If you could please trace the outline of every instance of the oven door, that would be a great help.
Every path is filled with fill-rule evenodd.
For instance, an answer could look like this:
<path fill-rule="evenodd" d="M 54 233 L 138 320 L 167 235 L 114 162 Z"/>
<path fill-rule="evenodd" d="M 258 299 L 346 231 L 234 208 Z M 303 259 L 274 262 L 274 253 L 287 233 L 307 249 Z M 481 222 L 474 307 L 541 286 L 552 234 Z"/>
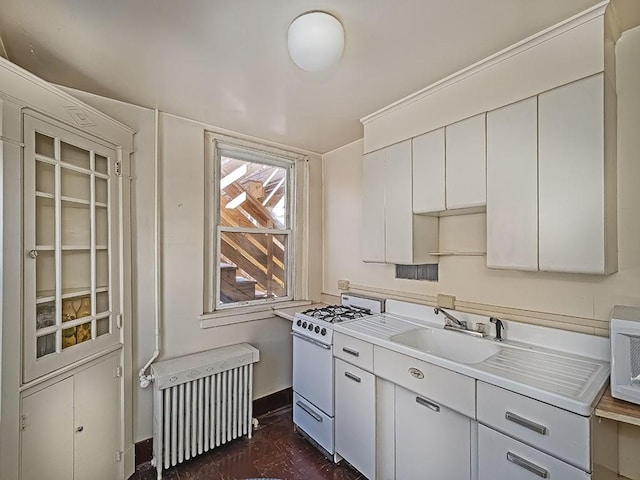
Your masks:
<path fill-rule="evenodd" d="M 319 341 L 294 331 L 293 336 L 293 390 L 309 402 L 329 416 L 333 418 L 333 369 L 332 346 Z"/>

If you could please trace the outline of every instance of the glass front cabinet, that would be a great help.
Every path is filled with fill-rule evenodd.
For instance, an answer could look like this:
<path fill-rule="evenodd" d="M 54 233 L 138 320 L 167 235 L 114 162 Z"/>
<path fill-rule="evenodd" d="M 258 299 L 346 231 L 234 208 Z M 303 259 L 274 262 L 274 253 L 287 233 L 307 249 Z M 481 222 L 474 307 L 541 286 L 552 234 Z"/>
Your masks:
<path fill-rule="evenodd" d="M 120 329 L 121 315 L 119 261 L 120 253 L 118 182 L 120 166 L 117 147 L 81 131 L 34 114 L 24 114 L 24 204 L 23 227 L 25 259 L 24 266 L 23 382 L 28 382 L 87 357 L 104 351 L 121 342 Z"/>

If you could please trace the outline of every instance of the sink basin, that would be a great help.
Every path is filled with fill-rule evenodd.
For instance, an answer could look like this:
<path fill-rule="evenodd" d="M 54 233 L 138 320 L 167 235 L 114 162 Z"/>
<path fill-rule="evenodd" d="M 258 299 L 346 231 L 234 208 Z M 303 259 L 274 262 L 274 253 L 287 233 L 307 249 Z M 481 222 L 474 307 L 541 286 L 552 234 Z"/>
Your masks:
<path fill-rule="evenodd" d="M 390 338 L 391 341 L 400 344 L 416 349 L 423 352 L 467 364 L 480 363 L 498 352 L 502 349 L 495 344 L 485 339 L 475 338 L 461 333 L 423 327 L 395 335 Z"/>

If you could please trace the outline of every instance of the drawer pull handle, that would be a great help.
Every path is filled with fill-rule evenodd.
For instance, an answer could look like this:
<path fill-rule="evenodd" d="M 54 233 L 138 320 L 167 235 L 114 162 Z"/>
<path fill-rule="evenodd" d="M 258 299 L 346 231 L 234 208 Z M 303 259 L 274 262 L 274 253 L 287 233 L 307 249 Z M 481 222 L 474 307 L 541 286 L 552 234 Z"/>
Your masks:
<path fill-rule="evenodd" d="M 296 405 L 299 407 L 305 412 L 310 415 L 313 419 L 320 423 L 322 423 L 323 420 L 321 416 L 312 411 L 308 406 L 303 403 L 297 400 Z"/>
<path fill-rule="evenodd" d="M 411 366 L 408 370 L 411 376 L 417 379 L 423 379 L 424 377 L 424 373 L 420 370 L 416 368 L 412 367 Z"/>
<path fill-rule="evenodd" d="M 548 431 L 547 427 L 543 425 L 534 422 L 511 412 L 507 411 L 505 415 L 506 420 L 510 421 L 533 431 L 542 435 L 546 435 Z"/>
<path fill-rule="evenodd" d="M 356 357 L 359 357 L 359 352 L 355 350 L 348 347 L 344 347 L 342 348 L 343 352 Z"/>
<path fill-rule="evenodd" d="M 417 403 L 430 409 L 435 412 L 439 412 L 440 410 L 440 406 L 432 402 L 421 397 L 416 397 L 416 401 Z"/>
<path fill-rule="evenodd" d="M 345 371 L 344 376 L 358 383 L 361 383 L 361 378 L 347 371 Z"/>
<path fill-rule="evenodd" d="M 542 478 L 548 478 L 548 471 L 545 469 L 515 454 L 511 452 L 507 452 L 507 460 L 512 463 L 524 469 L 529 471 Z"/>

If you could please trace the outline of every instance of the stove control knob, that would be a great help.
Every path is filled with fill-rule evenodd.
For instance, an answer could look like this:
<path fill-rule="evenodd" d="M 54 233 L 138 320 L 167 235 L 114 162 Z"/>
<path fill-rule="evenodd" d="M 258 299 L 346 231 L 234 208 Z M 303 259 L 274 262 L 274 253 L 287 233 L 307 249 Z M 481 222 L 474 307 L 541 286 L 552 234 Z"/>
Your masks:
<path fill-rule="evenodd" d="M 307 322 L 303 322 L 302 324 L 302 328 L 305 328 L 306 330 L 307 326 Z"/>
<path fill-rule="evenodd" d="M 320 327 L 318 326 L 316 326 L 314 330 L 316 332 L 314 333 L 319 333 L 320 331 Z"/>
<path fill-rule="evenodd" d="M 308 327 L 309 331 L 313 331 L 313 326 L 314 328 L 313 324 L 309 323 Z"/>
<path fill-rule="evenodd" d="M 322 336 L 326 335 L 327 331 L 326 328 L 322 328 L 321 332 L 320 332 Z"/>
<path fill-rule="evenodd" d="M 301 320 L 297 320 L 297 326 L 301 326 L 302 322 Z"/>

